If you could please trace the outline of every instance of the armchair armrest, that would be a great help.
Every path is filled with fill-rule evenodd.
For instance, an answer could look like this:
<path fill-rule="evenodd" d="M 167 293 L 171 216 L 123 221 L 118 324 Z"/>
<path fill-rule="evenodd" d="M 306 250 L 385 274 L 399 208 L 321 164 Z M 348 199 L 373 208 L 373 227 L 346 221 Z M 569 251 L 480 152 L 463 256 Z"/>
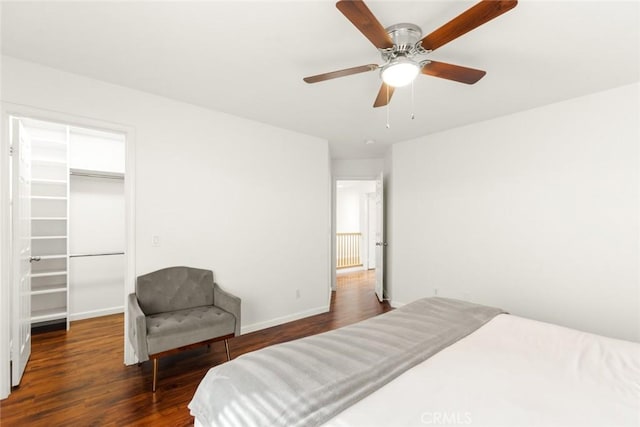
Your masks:
<path fill-rule="evenodd" d="M 146 339 L 146 317 L 140 306 L 135 293 L 131 293 L 128 297 L 128 305 L 129 339 L 135 350 L 139 362 L 143 362 L 149 360 Z"/>
<path fill-rule="evenodd" d="M 235 330 L 235 335 L 238 336 L 240 335 L 241 327 L 241 299 L 221 289 L 217 283 L 214 283 L 214 305 L 215 305 L 230 313 L 234 315 L 236 319 Z"/>

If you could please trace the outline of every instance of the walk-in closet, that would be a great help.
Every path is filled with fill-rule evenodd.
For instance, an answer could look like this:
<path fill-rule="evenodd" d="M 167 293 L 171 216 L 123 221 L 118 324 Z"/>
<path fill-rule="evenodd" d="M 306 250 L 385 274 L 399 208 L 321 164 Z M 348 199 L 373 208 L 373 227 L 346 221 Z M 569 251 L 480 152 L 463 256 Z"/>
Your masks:
<path fill-rule="evenodd" d="M 56 325 L 68 328 L 70 321 L 122 312 L 124 303 L 125 241 L 125 209 L 124 184 L 125 136 L 121 134 L 25 118 L 14 118 L 15 136 L 23 141 L 24 146 L 21 151 L 23 168 L 29 164 L 30 174 L 30 186 L 11 186 L 22 194 L 14 194 L 13 201 L 30 199 L 29 214 L 30 230 L 22 226 L 20 238 L 30 234 L 30 270 L 23 274 L 30 278 L 31 329 Z"/>

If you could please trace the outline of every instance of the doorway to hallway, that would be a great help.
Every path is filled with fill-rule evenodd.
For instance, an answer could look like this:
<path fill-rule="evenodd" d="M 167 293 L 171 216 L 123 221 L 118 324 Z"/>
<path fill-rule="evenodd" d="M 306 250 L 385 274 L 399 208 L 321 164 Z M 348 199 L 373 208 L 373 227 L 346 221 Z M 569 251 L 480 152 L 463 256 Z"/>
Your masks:
<path fill-rule="evenodd" d="M 384 286 L 384 250 L 387 244 L 384 240 L 384 204 L 383 173 L 377 179 L 363 180 L 346 180 L 336 179 L 334 191 L 334 215 L 332 223 L 333 235 L 333 271 L 332 290 L 336 290 L 336 280 L 339 275 L 348 272 L 375 269 L 375 293 L 379 301 L 383 301 L 385 297 Z"/>
<path fill-rule="evenodd" d="M 388 302 L 380 302 L 375 294 L 376 274 L 374 269 L 370 270 L 361 270 L 338 274 L 336 278 L 336 290 L 332 298 L 331 311 L 335 313 L 338 317 L 356 321 L 363 316 L 372 316 L 380 312 L 382 306 L 384 311 L 388 311 Z"/>
<path fill-rule="evenodd" d="M 376 213 L 375 202 L 376 180 L 345 180 L 336 182 L 336 269 L 338 274 L 346 272 L 376 269 L 375 246 Z"/>

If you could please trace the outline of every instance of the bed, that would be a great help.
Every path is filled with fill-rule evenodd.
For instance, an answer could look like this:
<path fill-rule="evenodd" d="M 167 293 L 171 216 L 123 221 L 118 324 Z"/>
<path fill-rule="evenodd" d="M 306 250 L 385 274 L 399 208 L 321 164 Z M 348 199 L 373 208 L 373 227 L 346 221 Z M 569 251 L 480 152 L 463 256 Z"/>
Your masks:
<path fill-rule="evenodd" d="M 336 427 L 359 426 L 414 426 L 437 425 L 510 426 L 640 426 L 640 344 L 608 338 L 507 314 L 498 309 L 445 298 L 425 298 L 393 311 L 338 330 L 266 348 L 240 357 L 231 362 L 212 368 L 201 382 L 189 406 L 197 426 L 265 425 L 299 426 L 322 425 Z"/>

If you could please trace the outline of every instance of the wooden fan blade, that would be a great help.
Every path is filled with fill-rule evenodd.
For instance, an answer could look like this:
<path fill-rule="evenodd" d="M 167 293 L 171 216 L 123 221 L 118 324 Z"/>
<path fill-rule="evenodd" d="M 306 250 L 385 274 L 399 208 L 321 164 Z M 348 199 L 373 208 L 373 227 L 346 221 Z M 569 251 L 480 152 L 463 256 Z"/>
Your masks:
<path fill-rule="evenodd" d="M 465 67 L 441 62 L 432 61 L 423 66 L 421 71 L 423 74 L 468 84 L 473 84 L 480 80 L 487 72 L 484 71 Z"/>
<path fill-rule="evenodd" d="M 383 82 L 377 96 L 373 106 L 375 108 L 387 105 L 391 99 L 392 96 L 395 89 L 395 87 L 388 85 Z"/>
<path fill-rule="evenodd" d="M 360 0 L 341 0 L 336 3 L 336 6 L 343 14 L 363 35 L 369 39 L 374 46 L 381 49 L 389 48 L 393 47 L 393 43 L 384 28 L 365 4 Z"/>
<path fill-rule="evenodd" d="M 455 18 L 423 38 L 421 41 L 424 49 L 432 51 L 476 28 L 499 16 L 513 8 L 517 5 L 517 0 L 484 0 L 464 12 Z"/>
<path fill-rule="evenodd" d="M 370 64 L 366 65 L 360 66 L 317 75 L 303 78 L 306 83 L 315 83 L 336 78 L 342 77 L 365 72 L 376 70 L 379 66 L 376 64 Z"/>

